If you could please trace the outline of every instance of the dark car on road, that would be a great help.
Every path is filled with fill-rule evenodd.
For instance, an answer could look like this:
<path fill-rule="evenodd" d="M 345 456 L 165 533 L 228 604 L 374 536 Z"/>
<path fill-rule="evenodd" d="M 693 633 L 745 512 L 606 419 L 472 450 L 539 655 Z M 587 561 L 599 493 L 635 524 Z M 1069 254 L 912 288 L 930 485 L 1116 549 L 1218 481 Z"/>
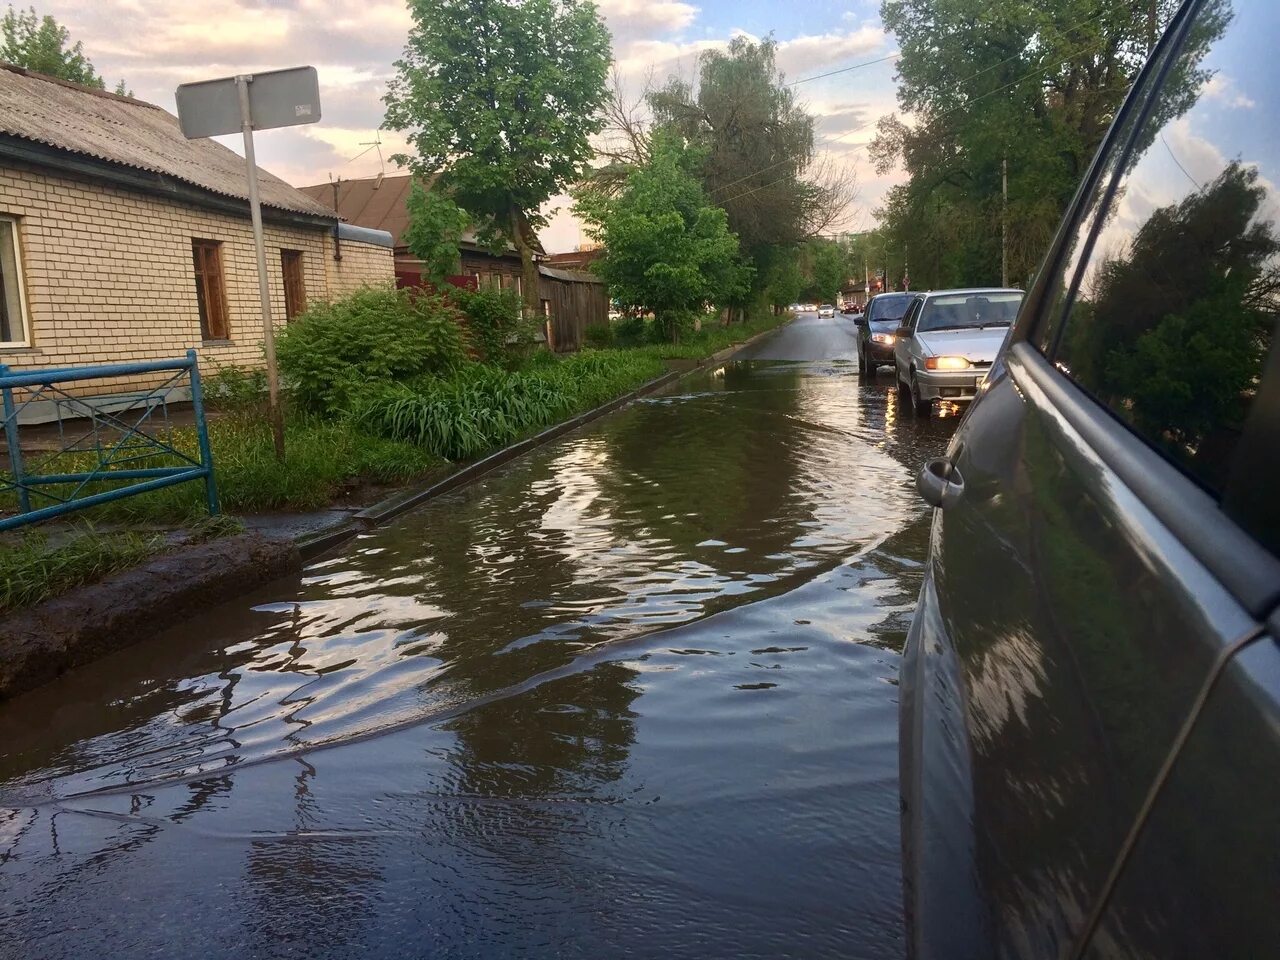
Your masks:
<path fill-rule="evenodd" d="M 902 292 L 878 294 L 869 300 L 865 309 L 854 321 L 858 329 L 858 355 L 860 372 L 867 376 L 873 376 L 880 365 L 893 365 L 896 334 L 909 308 L 918 298 L 917 294 Z"/>
<path fill-rule="evenodd" d="M 1115 119 L 1027 295 L 1010 336 L 942 457 L 926 463 L 916 483 L 934 510 L 929 558 L 901 669 L 901 790 L 908 947 L 916 958 L 1187 958 L 1280 956 L 1280 502 L 1280 351 L 1274 341 L 1280 306 L 1280 115 L 1280 5 L 1271 0 L 1192 0 L 1177 12 Z"/>

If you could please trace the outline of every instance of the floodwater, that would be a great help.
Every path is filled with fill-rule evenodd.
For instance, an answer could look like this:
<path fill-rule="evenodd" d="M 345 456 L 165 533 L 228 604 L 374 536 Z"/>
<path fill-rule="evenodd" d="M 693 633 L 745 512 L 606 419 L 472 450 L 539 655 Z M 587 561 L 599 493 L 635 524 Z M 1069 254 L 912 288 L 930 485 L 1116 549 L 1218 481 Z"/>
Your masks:
<path fill-rule="evenodd" d="M 927 513 L 913 491 L 913 470 L 945 445 L 955 419 L 920 420 L 898 402 L 889 373 L 860 382 L 851 322 L 808 316 L 730 364 L 685 378 L 672 393 L 632 405 L 344 547 L 336 555 L 0 707 L 0 955 L 38 957 L 793 957 L 894 958 L 902 954 L 896 754 L 896 672 L 927 549 Z"/>

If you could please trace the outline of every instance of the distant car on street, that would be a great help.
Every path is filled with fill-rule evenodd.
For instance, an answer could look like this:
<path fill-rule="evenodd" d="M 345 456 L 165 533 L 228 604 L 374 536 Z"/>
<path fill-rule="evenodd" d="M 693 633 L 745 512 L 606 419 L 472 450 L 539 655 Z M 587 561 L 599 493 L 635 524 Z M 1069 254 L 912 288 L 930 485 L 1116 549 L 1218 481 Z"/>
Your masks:
<path fill-rule="evenodd" d="M 865 376 L 874 376 L 879 365 L 893 363 L 896 334 L 904 316 L 918 295 L 910 293 L 885 293 L 876 295 L 869 300 L 865 309 L 854 321 L 858 328 L 858 344 L 859 370 Z"/>
<path fill-rule="evenodd" d="M 945 290 L 916 295 L 894 336 L 894 363 L 900 389 L 908 394 L 917 414 L 930 415 L 934 400 L 968 401 L 973 399 L 1015 319 L 1024 295 L 1019 289 L 981 289 Z"/>
<path fill-rule="evenodd" d="M 1275 490 L 1280 468 L 1280 226 L 1275 218 L 1280 168 L 1280 63 L 1275 0 L 1182 3 L 1115 116 L 993 366 L 977 368 L 974 324 L 991 316 L 994 292 L 930 295 L 914 322 L 918 352 L 904 353 L 901 374 L 945 386 L 920 360 L 955 356 L 971 362 L 953 375 L 983 382 L 943 455 L 924 463 L 916 487 L 934 510 L 922 586 L 900 667 L 900 776 L 907 955 L 918 960 L 1280 957 L 1280 501 Z M 955 307 L 954 329 L 931 329 Z M 1229 80 L 1234 108 L 1225 108 L 1219 88 Z"/>
<path fill-rule="evenodd" d="M 831 304 L 823 304 L 818 307 L 818 316 L 821 318 L 834 318 L 835 314 L 835 307 Z"/>

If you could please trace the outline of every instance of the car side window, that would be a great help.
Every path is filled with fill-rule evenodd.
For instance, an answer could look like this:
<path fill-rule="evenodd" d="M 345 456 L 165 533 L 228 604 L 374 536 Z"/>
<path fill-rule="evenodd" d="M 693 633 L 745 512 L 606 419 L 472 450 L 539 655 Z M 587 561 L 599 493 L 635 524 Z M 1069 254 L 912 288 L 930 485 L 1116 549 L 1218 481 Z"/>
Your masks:
<path fill-rule="evenodd" d="M 1090 240 L 1101 214 L 1109 209 L 1110 188 L 1127 153 L 1135 126 L 1142 116 L 1165 64 L 1177 51 L 1168 45 L 1148 67 L 1142 86 L 1135 89 L 1126 105 L 1124 117 L 1112 131 L 1092 184 L 1077 208 L 1075 226 L 1067 237 L 1062 250 L 1062 265 L 1047 294 L 1048 307 L 1044 310 L 1043 318 L 1031 335 L 1031 342 L 1043 353 L 1049 353 L 1060 328 L 1072 281 L 1091 248 Z"/>
<path fill-rule="evenodd" d="M 903 325 L 907 327 L 914 334 L 917 320 L 920 314 L 923 300 L 915 299 L 912 302 L 903 320 Z"/>
<path fill-rule="evenodd" d="M 1237 446 L 1252 412 L 1280 313 L 1280 149 L 1280 63 L 1272 44 L 1280 28 L 1280 5 L 1213 0 L 1204 6 L 1168 71 L 1125 163 L 1115 196 L 1081 265 L 1053 363 L 1147 442 L 1211 492 L 1220 496 L 1227 484 Z"/>

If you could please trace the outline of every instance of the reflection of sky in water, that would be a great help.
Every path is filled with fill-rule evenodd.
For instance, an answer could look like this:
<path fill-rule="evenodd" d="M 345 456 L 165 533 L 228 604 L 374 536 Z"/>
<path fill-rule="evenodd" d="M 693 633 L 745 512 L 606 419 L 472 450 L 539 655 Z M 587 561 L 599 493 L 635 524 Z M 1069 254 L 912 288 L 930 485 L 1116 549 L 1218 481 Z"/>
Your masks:
<path fill-rule="evenodd" d="M 1195 106 L 1171 122 L 1155 137 L 1123 183 L 1121 195 L 1101 233 L 1081 290 L 1090 296 L 1095 270 L 1108 260 L 1123 257 L 1133 235 L 1158 208 L 1175 204 L 1215 180 L 1229 163 L 1236 160 L 1259 171 L 1259 185 L 1269 191 L 1259 217 L 1273 223 L 1280 221 L 1280 195 L 1276 188 L 1280 178 L 1275 159 L 1280 148 L 1280 128 L 1266 119 L 1274 114 L 1280 73 L 1275 53 L 1275 38 L 1280 32 L 1280 4 L 1258 2 L 1237 6 L 1234 18 L 1221 39 L 1214 43 L 1199 67 L 1213 74 L 1202 86 Z"/>

